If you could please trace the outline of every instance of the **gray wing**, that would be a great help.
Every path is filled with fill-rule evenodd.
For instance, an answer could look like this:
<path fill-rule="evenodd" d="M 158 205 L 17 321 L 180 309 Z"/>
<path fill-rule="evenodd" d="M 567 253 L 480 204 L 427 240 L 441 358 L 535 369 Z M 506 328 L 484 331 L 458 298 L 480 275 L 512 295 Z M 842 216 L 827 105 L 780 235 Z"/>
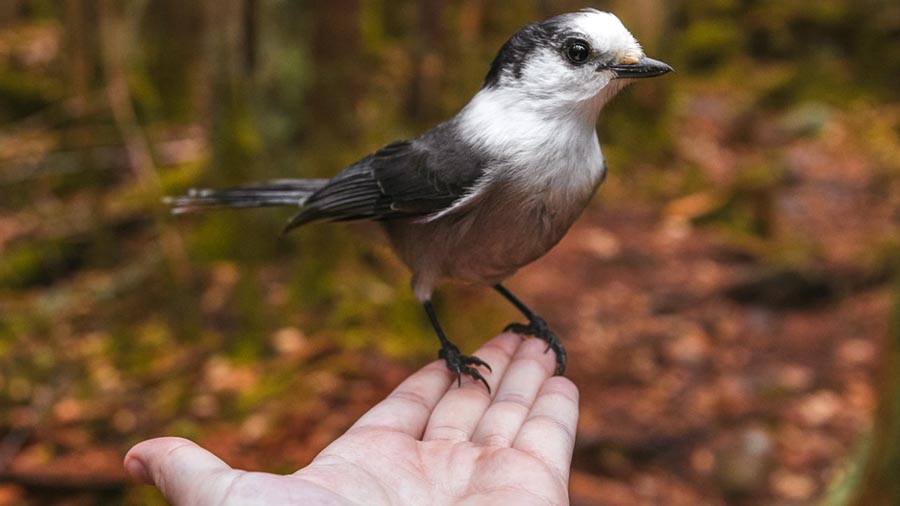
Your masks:
<path fill-rule="evenodd" d="M 444 210 L 466 194 L 484 172 L 485 160 L 454 137 L 452 125 L 445 124 L 412 141 L 395 142 L 343 170 L 306 200 L 303 210 L 288 223 L 285 232 L 313 221 L 385 220 L 423 216 Z"/>

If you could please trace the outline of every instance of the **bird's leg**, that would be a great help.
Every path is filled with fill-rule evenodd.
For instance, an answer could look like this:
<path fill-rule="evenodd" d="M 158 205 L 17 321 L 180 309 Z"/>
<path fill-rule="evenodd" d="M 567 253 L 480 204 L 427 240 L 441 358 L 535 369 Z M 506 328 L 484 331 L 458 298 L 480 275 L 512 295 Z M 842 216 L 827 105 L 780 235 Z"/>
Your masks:
<path fill-rule="evenodd" d="M 503 331 L 511 331 L 519 334 L 533 336 L 547 342 L 548 344 L 546 351 L 554 350 L 556 357 L 556 375 L 563 375 L 565 371 L 567 362 L 567 354 L 560 340 L 548 326 L 545 320 L 536 314 L 501 284 L 497 284 L 493 288 L 524 314 L 529 321 L 528 324 L 513 323 L 507 326 Z"/>
<path fill-rule="evenodd" d="M 476 356 L 470 356 L 462 355 L 458 347 L 449 341 L 446 337 L 439 323 L 435 312 L 430 300 L 425 300 L 423 303 L 424 308 L 437 335 L 441 343 L 441 349 L 438 354 L 439 358 L 444 359 L 447 367 L 450 371 L 457 374 L 458 385 L 461 386 L 461 376 L 464 374 L 482 382 L 490 393 L 491 389 L 488 383 L 478 370 L 471 366 L 483 366 L 492 372 L 491 366 Z"/>

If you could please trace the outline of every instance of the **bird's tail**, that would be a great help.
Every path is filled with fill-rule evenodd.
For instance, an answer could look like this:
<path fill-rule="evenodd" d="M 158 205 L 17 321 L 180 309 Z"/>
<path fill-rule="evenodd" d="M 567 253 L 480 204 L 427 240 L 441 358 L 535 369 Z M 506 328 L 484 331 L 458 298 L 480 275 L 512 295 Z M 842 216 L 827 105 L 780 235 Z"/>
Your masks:
<path fill-rule="evenodd" d="M 170 205 L 174 214 L 180 214 L 213 208 L 247 208 L 281 206 L 301 207 L 309 197 L 327 183 L 328 179 L 288 179 L 221 190 L 207 189 L 192 189 L 185 195 L 165 198 L 164 202 Z"/>

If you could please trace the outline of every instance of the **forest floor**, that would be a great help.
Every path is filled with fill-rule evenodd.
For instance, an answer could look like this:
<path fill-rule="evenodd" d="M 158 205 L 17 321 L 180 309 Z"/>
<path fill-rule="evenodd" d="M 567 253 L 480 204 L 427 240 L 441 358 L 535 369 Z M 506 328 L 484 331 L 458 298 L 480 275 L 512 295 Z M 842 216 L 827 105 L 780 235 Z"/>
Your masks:
<path fill-rule="evenodd" d="M 569 374 L 582 390 L 582 407 L 572 484 L 573 505 L 806 504 L 821 495 L 846 466 L 870 420 L 874 399 L 873 373 L 885 333 L 890 293 L 878 287 L 865 287 L 851 293 L 826 294 L 834 280 L 767 272 L 702 232 L 670 230 L 645 213 L 618 210 L 607 213 L 597 228 L 585 223 L 538 269 L 526 272 L 518 283 L 570 340 L 567 348 L 573 358 Z M 765 303 L 783 296 L 781 308 Z M 735 293 L 754 300 L 737 302 Z"/>

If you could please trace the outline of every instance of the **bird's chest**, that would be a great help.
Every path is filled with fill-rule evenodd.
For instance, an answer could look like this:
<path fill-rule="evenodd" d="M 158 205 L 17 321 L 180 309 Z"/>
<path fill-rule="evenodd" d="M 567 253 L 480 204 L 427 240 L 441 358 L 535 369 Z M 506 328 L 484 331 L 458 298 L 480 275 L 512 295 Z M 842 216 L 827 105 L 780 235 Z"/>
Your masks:
<path fill-rule="evenodd" d="M 523 266 L 542 256 L 559 242 L 581 213 L 596 188 L 596 183 L 582 181 L 578 184 L 566 185 L 551 181 L 524 186 L 497 181 L 480 196 L 478 204 L 453 219 L 458 220 L 453 225 L 460 233 L 452 254 L 447 256 L 446 272 L 452 277 L 476 281 L 504 279 Z"/>
<path fill-rule="evenodd" d="M 481 207 L 482 212 L 473 217 L 478 222 L 475 226 L 489 226 L 498 233 L 490 235 L 498 242 L 502 242 L 502 236 L 515 237 L 512 247 L 521 247 L 532 243 L 532 248 L 523 248 L 530 252 L 534 247 L 536 254 L 542 254 L 562 238 L 587 205 L 597 186 L 595 182 L 585 180 L 564 185 L 559 180 L 546 180 L 539 183 L 520 186 L 513 184 L 500 184 L 501 188 L 486 194 L 485 199 L 490 201 L 489 205 Z"/>

